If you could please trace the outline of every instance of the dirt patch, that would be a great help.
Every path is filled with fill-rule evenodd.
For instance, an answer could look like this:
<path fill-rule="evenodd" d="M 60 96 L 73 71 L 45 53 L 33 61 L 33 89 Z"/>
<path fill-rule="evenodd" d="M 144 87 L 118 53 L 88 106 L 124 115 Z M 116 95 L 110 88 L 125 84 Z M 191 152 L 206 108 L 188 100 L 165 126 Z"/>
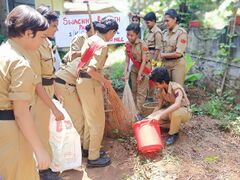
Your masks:
<path fill-rule="evenodd" d="M 84 159 L 83 168 L 80 172 L 73 171 L 63 172 L 63 180 L 87 179 L 100 180 L 113 180 L 124 179 L 137 180 L 146 179 L 157 180 L 161 179 L 168 180 L 173 179 L 184 180 L 189 179 L 200 180 L 205 179 L 209 180 L 216 179 L 223 179 L 236 180 L 240 179 L 240 155 L 239 151 L 240 147 L 240 137 L 233 134 L 223 132 L 219 130 L 218 121 L 208 118 L 210 117 L 193 117 L 191 121 L 182 126 L 179 139 L 174 146 L 165 147 L 162 152 L 151 158 L 138 155 L 133 140 L 125 141 L 121 139 L 115 140 L 107 138 L 104 139 L 104 146 L 112 160 L 111 166 L 103 168 L 91 169 L 85 169 L 86 159 Z M 166 136 L 166 132 L 162 132 L 162 139 L 164 140 Z"/>
<path fill-rule="evenodd" d="M 189 180 L 222 180 L 236 180 L 240 179 L 240 137 L 231 133 L 227 133 L 220 130 L 219 125 L 219 121 L 210 118 L 206 116 L 194 116 L 190 121 L 182 125 L 179 140 L 172 146 L 166 147 L 159 153 L 153 156 L 143 156 L 138 154 L 134 138 L 127 139 L 115 139 L 105 138 L 103 144 L 109 155 L 112 159 L 112 163 L 109 167 L 93 169 L 86 169 L 86 158 L 83 162 L 83 168 L 78 171 L 69 171 L 62 174 L 64 180 L 78 180 L 82 179 L 105 180 Z M 204 104 L 209 98 L 204 90 L 195 87 L 186 89 L 191 103 L 199 105 Z M 162 139 L 164 143 L 167 134 L 167 131 L 162 131 Z"/>

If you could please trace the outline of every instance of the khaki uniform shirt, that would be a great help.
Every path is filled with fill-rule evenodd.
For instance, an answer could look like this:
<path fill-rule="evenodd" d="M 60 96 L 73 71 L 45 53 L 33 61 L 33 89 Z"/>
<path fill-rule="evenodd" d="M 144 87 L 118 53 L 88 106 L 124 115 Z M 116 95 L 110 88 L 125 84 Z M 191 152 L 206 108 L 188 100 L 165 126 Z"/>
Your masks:
<path fill-rule="evenodd" d="M 89 44 L 93 43 L 94 42 L 98 42 L 101 46 L 102 47 L 97 50 L 96 50 L 92 58 L 91 59 L 82 69 L 85 71 L 89 68 L 87 67 L 94 67 L 100 74 L 105 64 L 107 58 L 108 52 L 107 42 L 105 41 L 102 35 L 98 33 L 99 34 L 94 35 L 87 39 L 86 40 L 81 50 L 81 54 L 85 54 L 83 53 L 89 48 Z M 77 58 L 70 62 L 65 66 L 63 68 L 56 72 L 56 76 L 66 81 L 67 83 L 72 84 L 76 84 L 77 72 L 77 68 L 81 58 Z"/>
<path fill-rule="evenodd" d="M 137 39 L 134 44 L 133 44 L 129 42 L 127 42 L 131 44 L 131 51 L 134 59 L 139 62 L 141 63 L 142 61 L 143 56 L 146 56 L 147 60 L 147 63 L 151 64 L 148 62 L 150 58 L 149 56 L 148 47 L 147 45 L 143 40 Z M 133 72 L 137 72 L 139 71 L 139 67 L 138 69 L 133 63 L 132 70 Z M 127 57 L 127 53 L 126 51 L 126 55 Z"/>
<path fill-rule="evenodd" d="M 28 58 L 28 53 L 16 43 L 12 40 L 8 40 L 5 44 L 0 47 L 0 104 L 0 110 L 9 110 L 13 109 L 13 105 L 12 101 L 17 100 L 26 100 L 32 102 L 35 90 L 36 81 L 36 77 L 30 66 Z"/>
<path fill-rule="evenodd" d="M 81 51 L 81 54 L 85 54 L 83 53 L 90 47 L 88 46 L 94 42 L 97 42 L 100 46 L 100 48 L 95 51 L 92 58 L 91 59 L 82 69 L 86 71 L 89 68 L 95 68 L 101 74 L 108 56 L 108 47 L 107 43 L 104 38 L 102 34 L 98 33 L 88 38 L 88 39 L 84 44 Z"/>
<path fill-rule="evenodd" d="M 77 72 L 77 68 L 79 61 L 80 60 L 75 59 L 75 60 L 70 63 L 69 63 L 64 67 L 63 67 L 56 72 L 55 75 L 60 78 L 62 79 L 69 84 L 77 85 L 76 84 L 76 78 Z M 76 69 L 73 67 L 76 66 Z M 75 75 L 74 73 L 75 71 Z"/>
<path fill-rule="evenodd" d="M 85 41 L 88 37 L 87 33 L 83 33 L 85 34 L 77 34 L 73 39 L 71 43 L 69 52 L 64 56 L 63 60 L 65 63 L 70 62 L 73 60 L 71 57 L 73 53 L 77 51 L 81 51 L 81 49 Z"/>
<path fill-rule="evenodd" d="M 160 99 L 164 100 L 165 101 L 171 103 L 169 104 L 174 104 L 175 102 L 175 98 L 176 100 L 177 94 L 174 92 L 178 89 L 182 90 L 183 96 L 181 103 L 181 107 L 188 107 L 190 104 L 190 102 L 185 92 L 185 91 L 182 86 L 175 82 L 169 82 L 168 89 L 167 93 L 163 88 L 160 92 Z"/>
<path fill-rule="evenodd" d="M 152 59 L 155 51 L 156 50 L 160 50 L 161 52 L 162 48 L 162 33 L 160 29 L 158 28 L 156 24 L 155 24 L 151 30 L 150 29 L 146 37 L 146 42 L 148 46 L 150 53 L 152 57 Z M 161 59 L 159 53 L 158 59 Z"/>
<path fill-rule="evenodd" d="M 39 49 L 38 52 L 40 57 L 41 71 L 42 78 L 46 78 L 50 79 L 55 77 L 54 72 L 54 64 L 55 60 L 52 48 L 52 43 L 47 39 L 46 39 L 43 44 Z"/>
<path fill-rule="evenodd" d="M 182 28 L 178 25 L 171 31 L 173 32 L 170 32 L 166 29 L 167 30 L 163 31 L 163 53 L 170 53 L 177 52 L 183 55 L 184 55 L 185 51 L 186 51 L 187 41 L 187 32 Z"/>

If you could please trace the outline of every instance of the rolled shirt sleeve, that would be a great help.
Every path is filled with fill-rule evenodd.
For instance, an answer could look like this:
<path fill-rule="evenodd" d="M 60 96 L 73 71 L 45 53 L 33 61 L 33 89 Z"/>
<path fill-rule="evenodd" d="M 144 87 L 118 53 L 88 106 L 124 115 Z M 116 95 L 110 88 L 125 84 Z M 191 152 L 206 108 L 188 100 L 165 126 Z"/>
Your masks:
<path fill-rule="evenodd" d="M 12 100 L 32 100 L 34 89 L 37 80 L 35 76 L 35 75 L 27 62 L 23 61 L 17 61 L 12 64 L 12 68 L 10 72 L 11 74 L 11 82 L 9 88 L 9 99 Z"/>

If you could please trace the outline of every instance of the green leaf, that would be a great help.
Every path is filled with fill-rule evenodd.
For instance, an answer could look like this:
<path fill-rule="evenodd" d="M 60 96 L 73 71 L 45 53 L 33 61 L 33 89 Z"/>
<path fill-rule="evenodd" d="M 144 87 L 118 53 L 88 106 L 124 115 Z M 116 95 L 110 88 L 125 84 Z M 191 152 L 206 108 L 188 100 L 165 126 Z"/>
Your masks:
<path fill-rule="evenodd" d="M 189 55 L 191 54 L 186 53 L 185 57 L 186 65 L 185 73 L 187 74 L 195 63 L 192 59 L 193 58 Z"/>
<path fill-rule="evenodd" d="M 234 109 L 238 111 L 240 111 L 240 103 L 236 105 Z"/>
<path fill-rule="evenodd" d="M 203 74 L 199 73 L 195 73 L 193 74 L 187 75 L 185 79 L 185 81 L 192 82 L 194 82 L 201 79 L 203 76 Z"/>

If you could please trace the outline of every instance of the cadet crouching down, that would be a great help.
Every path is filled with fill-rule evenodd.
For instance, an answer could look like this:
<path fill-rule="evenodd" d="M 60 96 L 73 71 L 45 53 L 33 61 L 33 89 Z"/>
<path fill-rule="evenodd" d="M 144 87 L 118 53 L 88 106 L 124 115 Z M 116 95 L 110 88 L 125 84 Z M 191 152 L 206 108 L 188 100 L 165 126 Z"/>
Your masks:
<path fill-rule="evenodd" d="M 78 77 L 76 86 L 77 90 L 82 106 L 84 117 L 85 126 L 87 126 L 89 130 L 90 135 L 88 153 L 88 167 L 101 167 L 109 165 L 111 162 L 110 158 L 100 154 L 100 148 L 103 137 L 105 124 L 105 114 L 104 107 L 103 88 L 107 89 L 111 87 L 111 82 L 102 75 L 102 71 L 106 61 L 108 54 L 108 49 L 107 42 L 111 40 L 114 36 L 118 29 L 118 25 L 115 19 L 110 16 L 106 16 L 108 17 L 103 18 L 100 23 L 96 24 L 96 27 L 98 31 L 95 35 L 89 38 L 84 44 L 82 49 L 83 55 L 80 62 L 78 66 Z"/>
<path fill-rule="evenodd" d="M 150 78 L 153 82 L 154 86 L 160 90 L 159 97 L 159 103 L 154 110 L 154 112 L 146 118 L 148 118 L 153 120 L 157 120 L 160 124 L 161 127 L 169 128 L 168 136 L 166 140 L 166 145 L 170 145 L 174 144 L 176 140 L 177 140 L 179 135 L 179 131 L 181 123 L 184 123 L 190 120 L 191 116 L 192 116 L 190 107 L 190 103 L 188 98 L 183 87 L 179 84 L 175 82 L 170 81 L 169 73 L 168 72 L 166 68 L 162 67 L 161 68 L 157 68 L 152 71 Z M 170 104 L 167 108 L 162 108 L 164 102 L 166 102 Z"/>

